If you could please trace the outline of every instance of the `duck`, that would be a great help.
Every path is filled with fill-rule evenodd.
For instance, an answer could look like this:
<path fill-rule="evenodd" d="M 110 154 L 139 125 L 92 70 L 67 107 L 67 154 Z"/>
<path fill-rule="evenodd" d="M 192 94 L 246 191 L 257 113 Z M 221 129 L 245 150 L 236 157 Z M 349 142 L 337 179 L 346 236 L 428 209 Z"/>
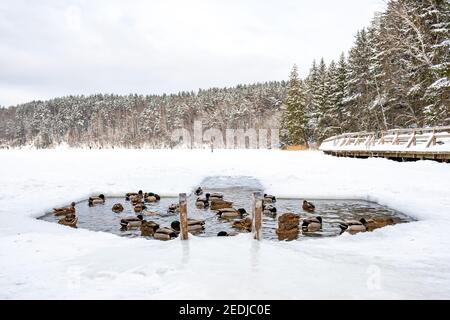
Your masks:
<path fill-rule="evenodd" d="M 204 224 L 205 226 L 205 222 L 204 220 L 188 219 L 187 218 L 188 226 L 188 231 L 191 232 L 197 232 L 202 231 L 205 229 Z M 171 228 L 179 233 L 181 229 L 179 220 L 176 220 L 171 223 Z"/>
<path fill-rule="evenodd" d="M 142 236 L 148 237 L 149 236 L 153 236 L 155 232 L 159 227 L 159 226 L 160 225 L 153 221 L 147 221 L 143 220 L 140 227 L 141 235 Z"/>
<path fill-rule="evenodd" d="M 339 226 L 341 230 L 341 234 L 345 232 L 350 232 L 348 233 L 354 234 L 359 232 L 363 232 L 367 231 L 367 230 L 366 226 L 367 222 L 364 218 L 359 219 L 361 220 L 350 220 L 343 222 L 339 223 Z"/>
<path fill-rule="evenodd" d="M 210 209 L 213 210 L 218 210 L 226 208 L 232 208 L 233 204 L 233 202 L 222 200 L 224 199 L 212 199 L 210 203 Z M 211 200 L 211 195 L 210 198 Z"/>
<path fill-rule="evenodd" d="M 177 237 L 177 233 L 172 228 L 164 227 L 162 228 L 158 228 L 153 235 L 155 239 L 165 241 L 173 239 Z"/>
<path fill-rule="evenodd" d="M 237 209 L 231 208 L 225 208 L 218 210 L 217 214 L 220 218 L 227 219 L 231 219 L 238 218 L 238 217 L 242 219 L 244 216 L 248 214 L 244 208 L 240 208 L 236 210 Z"/>
<path fill-rule="evenodd" d="M 146 209 L 147 207 L 146 208 L 145 204 L 141 203 L 136 204 L 133 208 L 134 208 L 134 212 L 136 213 L 140 213 Z"/>
<path fill-rule="evenodd" d="M 152 192 L 148 193 L 145 193 L 144 196 L 144 200 L 145 202 L 149 202 L 151 203 L 156 202 L 160 200 L 160 196 L 159 195 Z"/>
<path fill-rule="evenodd" d="M 234 221 L 232 225 L 232 227 L 236 229 L 245 231 L 250 232 L 252 231 L 252 220 L 250 217 L 246 217 L 246 218 L 239 220 Z"/>
<path fill-rule="evenodd" d="M 77 223 L 78 219 L 76 215 L 77 214 L 71 213 L 69 214 L 68 214 L 63 218 L 58 221 L 58 225 L 59 224 L 72 227 L 75 228 L 77 227 Z"/>
<path fill-rule="evenodd" d="M 55 216 L 67 215 L 68 214 L 74 214 L 75 212 L 75 208 L 76 204 L 77 203 L 73 202 L 69 205 L 71 206 L 58 208 L 53 208 L 53 212 Z"/>
<path fill-rule="evenodd" d="M 385 227 L 386 226 L 395 224 L 394 220 L 390 216 L 389 218 L 377 217 L 366 219 L 363 218 L 359 221 L 362 222 L 368 231 L 372 231 L 376 229 Z"/>
<path fill-rule="evenodd" d="M 120 212 L 124 211 L 124 208 L 122 204 L 121 203 L 117 203 L 113 205 L 112 210 L 112 211 L 116 213 L 120 213 Z"/>
<path fill-rule="evenodd" d="M 322 217 L 318 216 L 316 217 L 312 217 L 303 219 L 302 224 L 302 229 L 305 231 L 310 232 L 314 232 L 319 231 L 322 227 Z"/>
<path fill-rule="evenodd" d="M 305 200 L 304 199 L 302 207 L 304 211 L 310 212 L 314 212 L 315 211 L 315 207 L 314 204 Z"/>
<path fill-rule="evenodd" d="M 170 213 L 175 213 L 179 212 L 179 203 L 173 203 L 175 204 L 171 204 L 168 209 L 167 212 Z"/>
<path fill-rule="evenodd" d="M 272 195 L 266 194 L 264 194 L 263 199 L 263 203 L 275 203 L 276 201 L 276 197 Z"/>
<path fill-rule="evenodd" d="M 142 189 L 141 191 L 140 189 L 137 193 L 133 192 L 126 193 L 125 197 L 126 199 L 126 201 L 131 201 L 129 200 L 133 197 L 138 197 L 142 199 L 143 195 Z"/>
<path fill-rule="evenodd" d="M 264 205 L 263 203 L 263 214 L 269 216 L 274 217 L 272 218 L 276 217 L 277 213 L 277 208 L 272 205 Z"/>
<path fill-rule="evenodd" d="M 136 216 L 131 216 L 121 219 L 120 224 L 122 228 L 123 229 L 127 229 L 127 230 L 140 227 L 142 223 L 143 219 L 143 217 L 142 215 L 138 215 Z"/>
<path fill-rule="evenodd" d="M 104 204 L 105 202 L 105 196 L 102 194 L 101 194 L 97 197 L 90 197 L 88 200 L 88 202 L 89 206 L 93 206 L 97 204 Z"/>
<path fill-rule="evenodd" d="M 195 191 L 195 195 L 198 196 L 202 195 L 203 193 L 203 191 L 201 187 L 198 187 Z"/>
<path fill-rule="evenodd" d="M 142 198 L 138 196 L 131 196 L 130 199 L 131 204 L 134 206 L 138 204 L 143 204 L 143 198 Z"/>
<path fill-rule="evenodd" d="M 206 192 L 205 197 L 198 197 L 196 200 L 195 204 L 197 208 L 201 209 L 209 207 L 209 202 L 210 194 Z"/>

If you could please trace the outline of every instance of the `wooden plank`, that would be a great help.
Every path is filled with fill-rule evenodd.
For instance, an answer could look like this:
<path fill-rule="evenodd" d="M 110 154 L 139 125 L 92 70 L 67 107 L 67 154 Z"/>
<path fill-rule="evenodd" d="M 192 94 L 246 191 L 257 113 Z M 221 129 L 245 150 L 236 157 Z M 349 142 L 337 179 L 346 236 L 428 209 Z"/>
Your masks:
<path fill-rule="evenodd" d="M 254 239 L 259 240 L 261 240 L 262 236 L 262 203 L 263 201 L 261 192 L 254 192 L 253 194 L 253 198 L 252 219 L 252 230 L 254 235 Z"/>
<path fill-rule="evenodd" d="M 180 193 L 179 196 L 179 206 L 180 230 L 181 239 L 184 240 L 188 240 L 188 232 L 187 211 L 187 206 L 186 193 Z"/>

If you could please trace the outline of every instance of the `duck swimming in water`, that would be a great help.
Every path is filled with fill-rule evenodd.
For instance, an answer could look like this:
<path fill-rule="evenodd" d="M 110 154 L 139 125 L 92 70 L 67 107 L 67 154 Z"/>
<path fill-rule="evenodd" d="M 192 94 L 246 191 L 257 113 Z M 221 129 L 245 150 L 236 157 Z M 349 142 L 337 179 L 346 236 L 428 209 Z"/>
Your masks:
<path fill-rule="evenodd" d="M 171 228 L 164 227 L 162 228 L 157 229 L 153 236 L 156 239 L 165 241 L 173 239 L 177 237 L 177 233 Z"/>
<path fill-rule="evenodd" d="M 89 206 L 93 206 L 99 204 L 104 204 L 105 202 L 105 196 L 102 194 L 101 194 L 97 197 L 90 197 L 88 200 L 88 204 Z"/>
<path fill-rule="evenodd" d="M 272 195 L 266 194 L 264 194 L 263 199 L 263 203 L 267 204 L 270 203 L 275 203 L 276 201 L 276 197 Z"/>
<path fill-rule="evenodd" d="M 341 230 L 341 234 L 345 232 L 350 232 L 348 233 L 353 234 L 367 231 L 367 230 L 366 226 L 367 222 L 364 218 L 362 218 L 358 221 L 359 220 L 350 220 L 343 222 L 339 223 L 339 226 Z"/>
<path fill-rule="evenodd" d="M 57 216 L 65 215 L 69 214 L 73 214 L 75 213 L 75 209 L 76 203 L 74 202 L 73 201 L 69 207 L 54 208 L 53 211 L 54 215 Z"/>
<path fill-rule="evenodd" d="M 191 232 L 197 232 L 202 231 L 205 229 L 204 224 L 205 226 L 205 222 L 204 220 L 188 219 L 187 218 L 188 226 L 188 231 Z M 179 232 L 181 231 L 180 221 L 176 220 L 171 223 L 171 228 L 176 231 Z"/>
<path fill-rule="evenodd" d="M 198 197 L 195 203 L 197 208 L 201 209 L 210 207 L 209 206 L 209 202 L 210 194 L 206 192 L 205 197 Z"/>
<path fill-rule="evenodd" d="M 132 208 L 134 208 L 134 212 L 136 213 L 140 213 L 146 209 L 147 207 L 146 208 L 145 204 L 141 203 L 137 204 Z"/>
<path fill-rule="evenodd" d="M 195 191 L 195 195 L 199 196 L 203 194 L 203 191 L 201 187 L 198 187 Z"/>
<path fill-rule="evenodd" d="M 135 228 L 137 228 L 141 226 L 143 220 L 143 216 L 142 215 L 138 215 L 136 216 L 131 216 L 121 219 L 120 223 L 122 231 L 123 230 L 129 230 Z"/>
<path fill-rule="evenodd" d="M 58 221 L 58 225 L 59 224 L 72 227 L 75 228 L 77 227 L 77 223 L 78 219 L 76 215 L 73 213 L 69 213 L 71 214 L 68 214 L 63 218 Z"/>
<path fill-rule="evenodd" d="M 232 225 L 232 227 L 236 229 L 245 231 L 250 232 L 252 231 L 252 220 L 250 217 L 246 217 L 246 218 L 239 220 L 234 221 Z"/>
<path fill-rule="evenodd" d="M 145 202 L 149 202 L 151 203 L 156 202 L 160 200 L 160 196 L 159 195 L 152 192 L 148 193 L 145 193 L 144 196 L 144 200 Z"/>
<path fill-rule="evenodd" d="M 179 203 L 173 203 L 175 204 L 171 204 L 168 209 L 167 212 L 170 213 L 178 213 L 179 211 Z"/>
<path fill-rule="evenodd" d="M 314 204 L 305 200 L 304 199 L 302 206 L 303 210 L 309 212 L 314 212 L 315 210 L 315 208 Z"/>
<path fill-rule="evenodd" d="M 122 204 L 118 203 L 117 203 L 113 205 L 112 210 L 112 211 L 116 213 L 120 213 L 120 212 L 124 211 L 124 208 Z"/>
<path fill-rule="evenodd" d="M 322 227 L 322 217 L 318 216 L 317 217 L 305 218 L 302 222 L 302 229 L 305 231 L 310 232 L 314 232 L 319 231 Z"/>
<path fill-rule="evenodd" d="M 225 208 L 223 209 L 219 209 L 216 215 L 218 215 L 220 218 L 227 219 L 241 218 L 242 219 L 245 215 L 249 215 L 248 214 L 245 209 L 241 208 L 237 209 L 231 208 Z"/>
<path fill-rule="evenodd" d="M 275 218 L 277 214 L 277 208 L 272 205 L 265 205 L 263 202 L 263 214 Z"/>
<path fill-rule="evenodd" d="M 126 193 L 125 197 L 126 201 L 130 201 L 131 198 L 136 198 L 136 197 L 141 199 L 143 198 L 143 194 L 142 190 L 140 190 L 136 193 L 134 192 Z"/>

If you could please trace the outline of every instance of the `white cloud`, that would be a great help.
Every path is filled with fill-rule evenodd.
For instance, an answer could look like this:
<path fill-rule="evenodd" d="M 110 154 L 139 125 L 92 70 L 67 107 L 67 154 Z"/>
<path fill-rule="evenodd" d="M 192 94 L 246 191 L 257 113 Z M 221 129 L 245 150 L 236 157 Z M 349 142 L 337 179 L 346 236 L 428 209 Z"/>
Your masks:
<path fill-rule="evenodd" d="M 34 98 L 40 99 L 69 94 L 85 94 L 101 92 L 128 93 L 151 93 L 172 92 L 217 86 L 229 86 L 241 83 L 286 79 L 293 64 L 298 63 L 302 75 L 306 74 L 313 59 L 323 57 L 327 60 L 337 57 L 351 46 L 356 30 L 369 24 L 375 10 L 381 10 L 385 5 L 382 0 L 312 1 L 287 0 L 245 1 L 167 0 L 139 1 L 100 0 L 44 1 L 7 0 L 0 2 L 0 105 L 9 105 L 27 101 Z"/>

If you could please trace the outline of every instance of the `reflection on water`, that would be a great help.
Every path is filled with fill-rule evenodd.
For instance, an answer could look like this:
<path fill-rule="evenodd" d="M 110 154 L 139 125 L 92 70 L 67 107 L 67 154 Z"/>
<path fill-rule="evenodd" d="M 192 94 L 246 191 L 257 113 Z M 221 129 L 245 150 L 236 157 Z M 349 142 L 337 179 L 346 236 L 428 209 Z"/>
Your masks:
<path fill-rule="evenodd" d="M 298 214 L 303 218 L 318 215 L 323 217 L 322 231 L 312 233 L 300 232 L 298 241 L 309 237 L 323 237 L 336 236 L 340 234 L 339 222 L 346 220 L 375 217 L 392 217 L 396 223 L 410 222 L 411 218 L 395 210 L 371 202 L 360 200 L 320 200 L 308 199 L 316 205 L 316 212 L 312 214 L 302 210 L 301 205 L 302 199 L 277 199 L 275 205 L 279 215 L 286 212 L 292 212 Z M 121 236 L 134 237 L 140 236 L 140 230 L 120 231 L 120 220 L 127 216 L 135 216 L 131 203 L 126 201 L 124 197 L 107 197 L 105 204 L 89 207 L 87 200 L 77 203 L 78 227 L 96 231 L 110 232 Z M 211 177 L 204 180 L 201 185 L 205 192 L 217 192 L 224 193 L 224 199 L 234 202 L 234 208 L 244 208 L 251 213 L 252 194 L 255 191 L 262 191 L 262 187 L 257 180 L 247 177 Z M 231 232 L 236 230 L 232 228 L 230 221 L 218 219 L 214 211 L 207 209 L 197 209 L 195 205 L 196 195 L 188 195 L 188 218 L 205 219 L 205 231 L 196 235 L 201 237 L 216 236 L 219 231 Z M 166 212 L 169 205 L 178 201 L 176 197 L 162 197 L 158 203 L 147 204 L 147 211 L 155 212 L 159 215 L 145 216 L 145 220 L 152 220 L 163 226 L 170 226 L 171 221 L 178 220 L 178 215 Z M 263 238 L 276 240 L 277 217 L 263 216 Z M 125 209 L 122 213 L 114 213 L 111 209 L 115 203 L 122 203 Z M 58 218 L 54 217 L 52 213 L 48 213 L 39 219 L 52 222 L 57 222 Z"/>

